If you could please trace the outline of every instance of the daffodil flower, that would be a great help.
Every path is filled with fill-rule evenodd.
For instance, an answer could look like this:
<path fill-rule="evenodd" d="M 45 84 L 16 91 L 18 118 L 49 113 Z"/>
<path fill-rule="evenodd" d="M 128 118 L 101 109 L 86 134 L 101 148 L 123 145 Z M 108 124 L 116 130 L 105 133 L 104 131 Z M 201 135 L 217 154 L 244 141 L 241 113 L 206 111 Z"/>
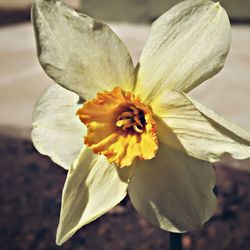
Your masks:
<path fill-rule="evenodd" d="M 230 46 L 230 26 L 227 14 L 220 4 L 207 0 L 191 0 L 183 1 L 161 16 L 153 23 L 150 35 L 135 69 L 129 53 L 121 41 L 108 26 L 84 14 L 79 14 L 59 0 L 34 0 L 32 14 L 39 60 L 46 73 L 57 83 L 49 87 L 42 96 L 35 107 L 32 137 L 35 146 L 40 153 L 47 155 L 56 163 L 69 170 L 63 192 L 61 212 L 56 242 L 60 245 L 70 238 L 76 231 L 105 213 L 117 204 L 128 194 L 135 209 L 142 214 L 153 224 L 171 232 L 183 232 L 198 227 L 204 223 L 213 215 L 216 205 L 216 199 L 213 193 L 215 177 L 211 163 L 218 161 L 225 152 L 237 159 L 250 158 L 250 135 L 232 123 L 228 122 L 187 95 L 189 91 L 221 70 Z"/>

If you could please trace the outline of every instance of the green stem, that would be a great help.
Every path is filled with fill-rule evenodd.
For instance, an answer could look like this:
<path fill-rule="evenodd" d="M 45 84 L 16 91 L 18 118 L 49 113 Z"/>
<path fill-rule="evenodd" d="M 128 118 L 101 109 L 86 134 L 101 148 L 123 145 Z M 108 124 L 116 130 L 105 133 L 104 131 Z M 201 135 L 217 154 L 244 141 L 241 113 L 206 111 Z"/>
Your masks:
<path fill-rule="evenodd" d="M 182 234 L 178 233 L 171 233 L 170 231 L 170 250 L 182 250 Z"/>

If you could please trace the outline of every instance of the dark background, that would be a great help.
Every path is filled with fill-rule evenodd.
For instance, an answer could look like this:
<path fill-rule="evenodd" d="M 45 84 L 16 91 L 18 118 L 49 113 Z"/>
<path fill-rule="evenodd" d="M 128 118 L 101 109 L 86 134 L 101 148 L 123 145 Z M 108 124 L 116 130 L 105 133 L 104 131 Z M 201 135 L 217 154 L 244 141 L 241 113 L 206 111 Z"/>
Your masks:
<path fill-rule="evenodd" d="M 61 193 L 66 176 L 66 172 L 47 158 L 37 153 L 32 144 L 29 140 L 12 138 L 11 136 L 0 136 L 0 157 L 1 161 L 0 170 L 0 250 L 48 250 L 52 249 L 75 250 L 108 250 L 112 249 L 119 250 L 153 250 L 168 249 L 168 233 L 151 225 L 133 209 L 127 198 L 123 202 L 101 218 L 83 228 L 64 245 L 60 247 L 55 246 L 55 234 L 59 217 Z M 249 250 L 250 240 L 249 226 L 250 222 L 250 174 L 233 170 L 217 163 L 216 169 L 217 179 L 216 191 L 218 200 L 218 208 L 213 218 L 201 229 L 183 235 L 183 241 L 184 249 L 207 250 Z"/>

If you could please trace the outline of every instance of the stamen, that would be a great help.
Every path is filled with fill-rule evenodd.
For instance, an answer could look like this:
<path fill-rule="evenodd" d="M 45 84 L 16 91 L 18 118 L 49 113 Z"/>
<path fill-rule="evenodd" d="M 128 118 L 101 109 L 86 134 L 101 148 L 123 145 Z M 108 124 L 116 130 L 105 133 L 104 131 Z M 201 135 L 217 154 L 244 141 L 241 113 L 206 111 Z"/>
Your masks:
<path fill-rule="evenodd" d="M 143 133 L 143 129 L 139 129 L 137 125 L 133 125 L 133 129 L 137 132 L 139 133 Z"/>
<path fill-rule="evenodd" d="M 122 125 L 122 128 L 125 132 L 128 128 L 129 129 L 134 125 L 131 123 L 127 124 L 126 123 L 123 127 Z"/>
<path fill-rule="evenodd" d="M 139 124 L 141 128 L 142 126 L 143 128 L 142 122 L 141 122 L 139 117 L 137 116 L 134 117 L 135 122 Z"/>
<path fill-rule="evenodd" d="M 133 106 L 129 106 L 129 108 L 133 111 L 134 115 L 138 115 L 139 114 L 139 110 L 137 108 Z"/>
<path fill-rule="evenodd" d="M 131 119 L 125 119 L 117 121 L 116 126 L 121 127 L 123 126 L 131 123 Z"/>
<path fill-rule="evenodd" d="M 133 117 L 134 116 L 130 111 L 126 111 L 122 113 L 121 116 L 122 117 Z"/>
<path fill-rule="evenodd" d="M 143 133 L 145 123 L 144 112 L 136 107 L 135 107 L 131 105 L 127 107 L 129 111 L 125 111 L 120 114 L 117 119 L 116 126 L 120 128 L 122 128 L 123 131 L 133 131 L 139 133 Z"/>

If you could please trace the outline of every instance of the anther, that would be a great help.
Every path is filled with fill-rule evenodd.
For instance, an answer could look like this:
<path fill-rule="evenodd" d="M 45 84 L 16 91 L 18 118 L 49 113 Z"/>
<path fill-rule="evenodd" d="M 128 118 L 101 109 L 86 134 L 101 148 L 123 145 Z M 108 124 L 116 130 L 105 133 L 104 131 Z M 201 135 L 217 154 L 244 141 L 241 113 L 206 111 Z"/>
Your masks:
<path fill-rule="evenodd" d="M 116 126 L 121 127 L 131 123 L 131 119 L 125 119 L 117 121 Z"/>
<path fill-rule="evenodd" d="M 138 125 L 134 124 L 133 127 L 134 130 L 139 133 L 143 133 L 143 129 L 138 128 Z"/>
<path fill-rule="evenodd" d="M 132 106 L 128 106 L 128 110 L 121 113 L 118 117 L 116 122 L 116 126 L 120 128 L 124 131 L 128 131 L 128 130 L 137 132 L 138 133 L 143 133 L 144 121 L 144 112 L 135 107 L 131 105 Z"/>

